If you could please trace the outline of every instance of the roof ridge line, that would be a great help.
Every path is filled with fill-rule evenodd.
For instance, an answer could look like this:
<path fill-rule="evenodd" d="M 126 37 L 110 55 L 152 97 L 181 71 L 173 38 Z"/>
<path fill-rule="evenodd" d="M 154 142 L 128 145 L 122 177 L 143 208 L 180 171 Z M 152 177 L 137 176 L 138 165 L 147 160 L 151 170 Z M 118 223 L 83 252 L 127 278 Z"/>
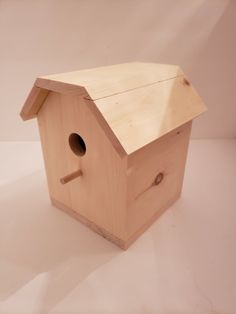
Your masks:
<path fill-rule="evenodd" d="M 118 92 L 105 96 L 93 99 L 91 97 L 85 96 L 84 99 L 91 101 L 95 101 L 110 97 L 114 96 L 128 92 L 139 89 L 147 87 L 163 82 L 167 81 L 180 77 L 184 77 L 184 74 L 181 74 L 165 79 L 160 80 L 149 83 L 139 86 L 133 88 Z"/>

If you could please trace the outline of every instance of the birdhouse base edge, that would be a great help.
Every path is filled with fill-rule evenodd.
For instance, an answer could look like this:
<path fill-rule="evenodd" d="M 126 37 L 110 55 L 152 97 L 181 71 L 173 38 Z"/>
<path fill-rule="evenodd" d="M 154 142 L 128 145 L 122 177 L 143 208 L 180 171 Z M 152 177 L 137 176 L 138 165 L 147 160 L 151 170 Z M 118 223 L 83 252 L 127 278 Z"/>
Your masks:
<path fill-rule="evenodd" d="M 126 240 L 122 239 L 119 238 L 103 228 L 99 226 L 85 217 L 79 213 L 51 197 L 50 197 L 52 205 L 58 209 L 62 210 L 64 212 L 80 222 L 87 227 L 101 236 L 114 244 L 123 250 L 127 250 L 149 227 L 167 210 L 170 206 L 178 200 L 181 194 L 181 192 L 174 196 L 176 197 L 171 199 L 166 203 L 164 207 L 160 208 L 144 225 L 131 236 Z"/>

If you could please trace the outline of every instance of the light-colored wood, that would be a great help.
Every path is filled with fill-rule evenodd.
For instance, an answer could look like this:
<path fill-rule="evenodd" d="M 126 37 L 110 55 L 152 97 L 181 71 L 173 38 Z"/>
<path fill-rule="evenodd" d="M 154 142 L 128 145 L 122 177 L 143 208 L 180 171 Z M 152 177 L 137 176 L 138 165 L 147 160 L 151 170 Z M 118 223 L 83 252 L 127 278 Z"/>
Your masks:
<path fill-rule="evenodd" d="M 70 208 L 66 205 L 61 203 L 55 199 L 51 198 L 51 203 L 56 207 L 62 210 L 66 213 L 68 214 L 79 221 L 83 224 L 88 227 L 95 232 L 116 245 L 122 249 L 124 249 L 124 250 L 128 248 L 127 243 L 131 244 L 133 239 L 130 239 L 129 243 L 117 237 L 116 236 L 100 226 L 89 220 L 89 219 L 82 215 L 78 212 Z"/>
<path fill-rule="evenodd" d="M 92 69 L 83 70 L 40 77 L 35 81 L 33 89 L 38 88 L 58 92 L 65 94 L 77 94 L 90 100 L 94 100 L 120 93 L 159 82 L 159 81 L 168 80 L 174 77 L 183 75 L 183 74 L 179 66 L 147 63 L 137 63 L 132 63 L 120 64 Z M 38 112 L 43 102 L 40 97 L 33 98 L 29 97 L 22 110 L 25 111 L 24 120 L 34 118 Z"/>
<path fill-rule="evenodd" d="M 83 102 L 87 107 L 93 115 L 99 125 L 103 131 L 105 135 L 121 159 L 127 156 L 127 154 L 124 148 L 121 143 L 116 136 L 107 121 L 104 117 L 100 110 L 98 108 L 93 101 L 90 101 L 84 98 L 83 97 Z"/>
<path fill-rule="evenodd" d="M 179 197 L 181 192 L 185 165 L 191 127 L 191 122 L 188 123 L 171 132 L 155 142 L 128 157 L 127 184 L 128 184 L 127 205 L 127 219 L 128 237 L 132 237 L 132 235 L 137 233 L 137 230 L 142 230 L 144 224 L 156 216 L 158 212 L 167 207 Z M 156 176 L 161 173 L 163 174 L 163 178 L 159 184 L 155 184 Z"/>
<path fill-rule="evenodd" d="M 86 103 L 91 109 L 114 147 L 121 158 L 152 142 L 183 124 L 191 120 L 206 110 L 206 108 L 201 99 L 178 66 L 147 63 L 129 63 L 61 74 L 38 78 L 35 83 L 36 86 L 44 91 L 49 90 L 67 94 L 80 96 L 91 101 Z M 39 109 L 39 102 L 36 98 L 37 105 L 32 102 L 31 114 L 33 111 L 34 107 L 37 113 Z M 27 117 L 31 119 L 32 114 Z"/>
<path fill-rule="evenodd" d="M 77 71 L 45 76 L 40 78 L 49 81 L 49 80 L 55 82 L 62 82 L 71 85 L 83 86 L 89 95 L 89 99 L 95 100 L 124 92 L 151 84 L 159 82 L 159 81 L 168 80 L 179 75 L 183 75 L 183 73 L 179 67 L 180 66 L 172 65 L 150 63 L 132 62 L 133 63 L 116 64 L 116 65 L 100 67 L 96 68 Z"/>
<path fill-rule="evenodd" d="M 100 137 L 105 143 L 98 141 L 99 135 L 92 141 L 93 136 L 99 130 L 99 126 L 88 108 L 82 104 L 82 100 L 74 96 L 67 96 L 56 93 L 51 93 L 38 117 L 48 177 L 49 187 L 51 197 L 57 206 L 67 208 L 67 211 L 92 229 L 124 249 L 128 248 L 131 243 L 137 238 L 180 196 L 189 137 L 191 126 L 191 122 L 180 127 L 134 153 L 129 156 L 127 162 L 118 158 L 104 135 Z M 84 138 L 87 148 L 85 156 L 80 158 L 71 151 L 68 142 L 69 135 L 76 131 Z M 58 179 L 64 173 L 72 171 L 76 167 L 80 167 L 85 175 L 79 180 L 71 181 L 70 185 L 61 185 Z M 164 175 L 163 179 L 159 184 L 151 186 L 160 172 Z M 91 125 L 87 136 L 87 125 Z M 95 171 L 99 166 L 101 171 Z M 93 130 L 90 129 L 94 122 Z M 98 164 L 98 160 L 104 160 Z M 57 155 L 61 156 L 58 160 Z"/>
<path fill-rule="evenodd" d="M 39 78 L 37 78 L 35 82 L 35 85 L 36 87 L 48 90 L 53 91 L 64 94 L 75 95 L 75 94 L 81 96 L 88 97 L 88 94 L 85 88 L 84 87 L 72 84 L 70 84 L 63 82 L 59 82 L 51 80 Z"/>
<path fill-rule="evenodd" d="M 38 113 L 50 91 L 53 91 L 58 92 L 64 94 L 75 94 L 80 95 L 86 97 L 88 97 L 86 90 L 82 87 L 76 85 L 72 85 L 61 82 L 55 82 L 50 80 L 37 78 L 31 91 L 24 104 L 20 114 L 23 120 L 28 120 L 36 117 Z"/>
<path fill-rule="evenodd" d="M 206 110 L 204 104 L 191 85 L 185 83 L 184 77 L 180 77 L 124 93 L 106 98 L 101 99 L 95 102 L 97 106 L 103 115 L 116 136 L 124 148 L 127 154 L 130 154 L 164 135 L 183 124 L 191 120 Z"/>
<path fill-rule="evenodd" d="M 82 176 L 82 172 L 81 170 L 77 170 L 61 178 L 60 181 L 63 184 L 65 184 L 81 176 Z"/>
<path fill-rule="evenodd" d="M 148 218 L 144 217 L 145 218 L 140 228 L 139 228 L 132 233 L 127 239 L 124 244 L 121 248 L 125 250 L 129 248 L 148 228 L 167 210 L 174 202 L 178 200 L 181 195 L 181 191 L 178 195 L 177 193 L 173 198 L 168 198 L 162 208 L 156 208 L 156 211 L 153 211 L 153 215 L 152 216 Z"/>
<path fill-rule="evenodd" d="M 104 238 L 121 248 L 121 249 L 126 250 L 153 224 L 179 197 L 181 195 L 176 195 L 175 199 L 170 199 L 165 205 L 165 207 L 161 208 L 157 211 L 154 214 L 149 220 L 145 221 L 140 229 L 139 229 L 133 234 L 128 238 L 124 240 L 118 237 L 96 224 L 94 222 L 89 220 L 81 214 L 70 208 L 66 205 L 61 203 L 55 199 L 51 198 L 51 202 L 54 206 L 68 214 L 89 228 L 93 231 L 100 235 Z"/>
<path fill-rule="evenodd" d="M 96 118 L 86 104 L 87 100 L 75 95 L 67 95 L 51 92 L 44 104 L 38 115 L 38 120 L 42 145 L 44 156 L 50 195 L 52 198 L 65 205 L 115 236 L 123 240 L 126 240 L 126 170 L 127 158 L 121 159 L 114 148 L 101 127 Z M 68 140 L 71 133 L 78 133 L 83 139 L 86 145 L 86 152 L 84 156 L 80 157 L 74 154 L 70 147 Z M 60 178 L 66 174 L 74 171 L 74 169 L 80 169 L 84 173 L 78 180 L 74 180 L 69 183 L 64 185 L 60 183 Z"/>
<path fill-rule="evenodd" d="M 29 95 L 26 100 L 24 105 L 20 113 L 22 119 L 25 120 L 27 120 L 36 117 L 39 110 L 44 102 L 50 91 L 46 89 L 41 88 L 34 86 L 33 87 Z"/>
<path fill-rule="evenodd" d="M 128 248 L 181 194 L 184 172 L 192 120 L 207 109 L 188 80 L 178 66 L 159 65 L 140 63 L 133 63 L 38 78 L 22 110 L 22 118 L 27 119 L 37 115 L 50 195 L 53 204 L 67 212 L 104 237 L 124 249 Z"/>

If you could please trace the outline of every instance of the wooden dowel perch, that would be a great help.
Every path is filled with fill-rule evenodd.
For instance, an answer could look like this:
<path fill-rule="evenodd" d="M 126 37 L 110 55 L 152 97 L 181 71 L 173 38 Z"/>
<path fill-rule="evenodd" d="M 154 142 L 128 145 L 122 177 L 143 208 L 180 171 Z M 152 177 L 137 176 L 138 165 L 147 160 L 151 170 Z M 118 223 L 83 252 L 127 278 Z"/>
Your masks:
<path fill-rule="evenodd" d="M 61 178 L 60 181 L 63 184 L 65 184 L 75 179 L 80 176 L 82 176 L 82 172 L 79 168 L 79 170 L 77 170 Z"/>

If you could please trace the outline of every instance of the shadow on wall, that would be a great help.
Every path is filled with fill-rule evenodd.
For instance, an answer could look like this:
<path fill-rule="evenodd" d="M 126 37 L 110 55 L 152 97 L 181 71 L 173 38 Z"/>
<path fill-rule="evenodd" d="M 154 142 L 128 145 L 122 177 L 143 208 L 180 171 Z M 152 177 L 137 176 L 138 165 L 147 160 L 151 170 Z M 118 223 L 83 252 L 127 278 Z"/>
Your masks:
<path fill-rule="evenodd" d="M 46 187 L 43 178 L 42 171 L 34 173 L 15 182 L 9 186 L 4 186 L 1 191 L 0 231 L 1 233 L 0 240 L 0 261 L 1 265 L 0 270 L 0 301 L 5 301 L 18 290 L 25 286 L 32 280 L 43 280 L 42 295 L 42 309 L 50 309 L 61 300 L 94 270 L 100 267 L 122 252 L 121 250 L 88 229 L 84 226 L 65 214 L 51 206 L 48 199 L 43 197 L 46 195 Z"/>

